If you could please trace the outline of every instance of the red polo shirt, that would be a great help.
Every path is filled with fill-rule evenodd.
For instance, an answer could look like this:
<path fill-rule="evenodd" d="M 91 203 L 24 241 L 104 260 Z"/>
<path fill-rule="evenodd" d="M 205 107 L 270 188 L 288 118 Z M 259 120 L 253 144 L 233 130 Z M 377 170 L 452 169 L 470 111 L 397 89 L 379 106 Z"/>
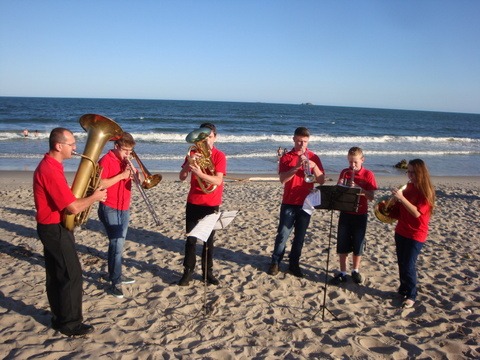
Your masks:
<path fill-rule="evenodd" d="M 187 202 L 193 204 L 197 205 L 210 206 L 219 206 L 222 202 L 222 198 L 224 183 L 216 187 L 216 188 L 212 193 L 206 194 L 202 191 L 196 176 L 192 174 L 191 177 L 190 184 L 191 184 L 189 193 L 187 198 Z M 225 154 L 214 147 L 212 147 L 211 157 L 216 173 L 222 173 L 226 176 L 226 168 L 227 166 Z"/>
<path fill-rule="evenodd" d="M 128 179 L 123 179 L 114 184 L 107 189 L 107 200 L 103 203 L 109 207 L 119 210 L 129 210 L 131 199 L 131 193 L 132 181 L 129 177 Z M 125 161 L 121 161 L 111 149 L 99 160 L 99 166 L 102 167 L 101 178 L 106 179 L 110 178 L 124 171 L 127 165 Z"/>
<path fill-rule="evenodd" d="M 74 202 L 76 198 L 73 194 L 65 178 L 63 164 L 59 162 L 47 153 L 37 167 L 33 176 L 33 187 L 34 199 L 36 210 L 36 221 L 41 224 L 57 224 L 61 222 L 63 210 L 70 204 Z"/>
<path fill-rule="evenodd" d="M 285 183 L 284 186 L 283 198 L 282 203 L 292 205 L 303 205 L 306 197 L 314 187 L 314 183 L 308 183 L 304 181 L 305 172 L 303 168 L 300 168 L 295 174 L 292 179 Z M 299 156 L 293 148 L 291 151 L 281 157 L 279 164 L 279 173 L 286 172 L 297 165 Z M 323 166 L 318 156 L 307 149 L 305 153 L 309 160 L 312 160 L 318 166 L 320 171 L 324 173 Z"/>

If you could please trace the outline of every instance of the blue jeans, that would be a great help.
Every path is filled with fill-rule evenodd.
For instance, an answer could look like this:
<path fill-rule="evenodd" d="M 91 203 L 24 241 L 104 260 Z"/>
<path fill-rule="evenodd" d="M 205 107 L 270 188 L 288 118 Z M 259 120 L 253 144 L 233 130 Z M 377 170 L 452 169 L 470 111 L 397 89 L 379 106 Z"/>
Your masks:
<path fill-rule="evenodd" d="M 100 202 L 98 210 L 98 217 L 105 227 L 107 235 L 109 239 L 108 256 L 108 267 L 109 279 L 113 285 L 121 284 L 122 270 L 122 255 L 129 222 L 129 210 L 118 210 L 107 206 Z"/>
<path fill-rule="evenodd" d="M 395 239 L 398 268 L 399 266 L 400 286 L 398 292 L 403 295 L 408 299 L 411 299 L 415 301 L 417 294 L 417 281 L 416 264 L 418 256 L 423 246 L 423 243 L 407 238 L 395 233 Z"/>
<path fill-rule="evenodd" d="M 298 266 L 304 242 L 304 240 L 311 216 L 309 214 L 302 210 L 302 205 L 294 205 L 282 204 L 280 210 L 280 217 L 274 249 L 272 256 L 272 263 L 280 264 L 284 256 L 287 241 L 293 229 L 294 231 L 294 236 L 290 253 L 289 260 L 290 266 Z"/>

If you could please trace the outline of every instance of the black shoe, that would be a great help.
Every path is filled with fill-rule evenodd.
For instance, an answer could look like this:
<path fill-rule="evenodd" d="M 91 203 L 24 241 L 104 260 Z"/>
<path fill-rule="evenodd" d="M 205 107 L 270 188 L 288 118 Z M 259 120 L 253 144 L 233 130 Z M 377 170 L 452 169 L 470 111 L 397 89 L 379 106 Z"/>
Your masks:
<path fill-rule="evenodd" d="M 304 276 L 299 266 L 300 265 L 290 265 L 289 268 L 289 272 L 293 275 L 297 277 L 302 278 Z"/>
<path fill-rule="evenodd" d="M 110 288 L 110 293 L 117 298 L 123 298 L 124 296 L 122 289 L 121 284 L 117 284 L 119 285 L 112 285 Z"/>
<path fill-rule="evenodd" d="M 354 271 L 351 273 L 352 279 L 355 283 L 360 284 L 363 282 L 363 278 L 361 274 L 358 272 Z"/>
<path fill-rule="evenodd" d="M 70 337 L 73 336 L 83 336 L 91 333 L 94 331 L 94 327 L 91 325 L 89 325 L 82 323 L 70 329 L 65 328 L 61 329 L 58 329 L 58 331 L 65 335 Z"/>
<path fill-rule="evenodd" d="M 216 277 L 211 274 L 207 274 L 206 281 L 209 284 L 214 285 L 216 285 L 214 286 L 219 285 L 219 281 Z M 205 279 L 205 278 L 206 277 L 202 278 Z"/>
<path fill-rule="evenodd" d="M 184 271 L 182 278 L 179 280 L 178 285 L 181 286 L 187 286 L 191 280 L 192 278 L 192 273 L 193 273 L 189 268 L 185 268 Z"/>
<path fill-rule="evenodd" d="M 330 284 L 335 285 L 341 285 L 339 284 L 343 283 L 347 282 L 347 277 L 341 273 L 339 273 L 333 278 L 329 281 Z"/>
<path fill-rule="evenodd" d="M 275 263 L 272 263 L 269 268 L 267 272 L 267 274 L 274 276 L 278 274 L 279 272 L 279 265 Z"/>

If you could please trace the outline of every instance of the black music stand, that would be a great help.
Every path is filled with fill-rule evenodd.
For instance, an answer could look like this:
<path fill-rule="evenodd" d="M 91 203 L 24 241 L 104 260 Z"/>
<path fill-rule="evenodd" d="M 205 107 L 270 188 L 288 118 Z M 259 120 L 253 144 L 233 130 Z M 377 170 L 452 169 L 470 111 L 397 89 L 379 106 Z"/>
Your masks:
<path fill-rule="evenodd" d="M 329 260 L 330 256 L 331 243 L 333 223 L 333 210 L 357 212 L 359 203 L 359 197 L 362 189 L 359 187 L 352 187 L 341 185 L 322 185 L 316 187 L 321 193 L 321 204 L 316 206 L 315 209 L 324 209 L 331 210 L 329 235 L 327 253 L 327 260 L 325 273 L 324 294 L 323 303 L 321 307 L 322 313 L 322 322 L 324 319 L 326 309 L 337 321 L 338 319 L 326 306 L 326 299 L 328 283 Z M 320 310 L 311 318 L 313 320 Z"/>

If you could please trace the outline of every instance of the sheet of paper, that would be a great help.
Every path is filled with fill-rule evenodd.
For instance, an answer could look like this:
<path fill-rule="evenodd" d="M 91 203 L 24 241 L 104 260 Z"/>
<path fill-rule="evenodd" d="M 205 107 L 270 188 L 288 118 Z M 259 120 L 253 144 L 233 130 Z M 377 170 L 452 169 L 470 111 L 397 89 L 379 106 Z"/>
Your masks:
<path fill-rule="evenodd" d="M 233 220 L 236 216 L 238 212 L 239 211 L 226 211 L 221 213 L 220 217 L 217 221 L 213 229 L 214 230 L 219 230 L 224 228 L 228 226 Z"/>
<path fill-rule="evenodd" d="M 186 235 L 195 237 L 205 243 L 213 230 L 219 230 L 224 228 L 228 226 L 235 217 L 239 211 L 227 211 L 225 212 L 221 212 L 215 213 L 208 215 L 201 219 L 191 232 Z"/>
<path fill-rule="evenodd" d="M 208 215 L 201 219 L 191 232 L 186 235 L 195 237 L 201 241 L 206 242 L 219 218 L 221 213 L 215 213 Z"/>
<path fill-rule="evenodd" d="M 315 208 L 315 206 L 317 206 L 321 204 L 321 194 L 320 190 L 316 189 L 313 189 L 307 196 L 304 201 L 304 203 L 302 208 L 304 211 L 310 215 L 312 215 L 313 211 Z"/>

